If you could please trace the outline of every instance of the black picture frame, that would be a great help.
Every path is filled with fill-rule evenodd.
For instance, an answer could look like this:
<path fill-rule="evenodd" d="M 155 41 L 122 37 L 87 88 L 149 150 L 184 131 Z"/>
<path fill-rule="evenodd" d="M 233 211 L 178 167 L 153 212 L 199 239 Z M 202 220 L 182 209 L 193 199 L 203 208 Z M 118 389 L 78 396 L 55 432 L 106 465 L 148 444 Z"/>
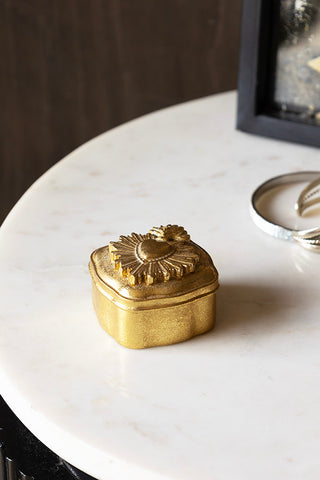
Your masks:
<path fill-rule="evenodd" d="M 320 147 L 320 126 L 277 116 L 270 108 L 270 71 L 273 67 L 276 48 L 273 31 L 275 1 L 279 2 L 279 0 L 243 0 L 239 67 L 238 88 L 237 129 L 254 134 L 312 146 Z"/>

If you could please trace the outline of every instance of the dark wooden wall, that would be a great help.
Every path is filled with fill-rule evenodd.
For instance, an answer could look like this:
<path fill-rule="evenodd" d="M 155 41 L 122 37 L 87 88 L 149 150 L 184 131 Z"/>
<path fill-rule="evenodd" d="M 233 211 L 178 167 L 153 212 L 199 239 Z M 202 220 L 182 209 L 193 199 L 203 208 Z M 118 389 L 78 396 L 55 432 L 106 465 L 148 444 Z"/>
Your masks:
<path fill-rule="evenodd" d="M 0 222 L 30 184 L 53 164 L 82 143 L 102 132 L 142 114 L 180 102 L 231 89 L 236 88 L 240 23 L 241 0 L 0 0 L 0 116 L 1 122 L 0 193 Z"/>

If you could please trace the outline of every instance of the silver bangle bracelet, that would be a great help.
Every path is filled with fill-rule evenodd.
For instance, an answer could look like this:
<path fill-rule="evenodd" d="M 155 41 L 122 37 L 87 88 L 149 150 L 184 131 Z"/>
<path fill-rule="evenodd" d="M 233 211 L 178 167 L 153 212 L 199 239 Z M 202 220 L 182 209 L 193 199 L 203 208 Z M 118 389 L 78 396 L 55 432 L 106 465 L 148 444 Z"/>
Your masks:
<path fill-rule="evenodd" d="M 300 216 L 307 208 L 320 202 L 320 171 L 307 171 L 302 172 L 285 174 L 270 179 L 259 186 L 252 195 L 250 213 L 255 224 L 266 233 L 280 239 L 296 242 L 305 248 L 320 253 L 320 226 L 305 230 L 295 230 L 272 222 L 262 215 L 259 211 L 257 204 L 258 200 L 268 191 L 279 186 L 301 182 L 311 182 L 301 193 L 295 207 L 296 211 Z"/>

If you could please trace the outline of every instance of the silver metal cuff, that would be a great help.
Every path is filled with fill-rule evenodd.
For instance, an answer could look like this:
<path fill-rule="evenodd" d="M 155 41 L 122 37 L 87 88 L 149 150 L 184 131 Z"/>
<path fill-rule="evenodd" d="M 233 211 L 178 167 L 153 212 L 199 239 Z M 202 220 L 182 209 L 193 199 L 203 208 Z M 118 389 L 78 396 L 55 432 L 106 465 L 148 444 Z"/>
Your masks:
<path fill-rule="evenodd" d="M 266 233 L 280 239 L 297 242 L 303 247 L 313 251 L 320 252 L 320 227 L 304 230 L 295 230 L 275 223 L 269 220 L 260 213 L 257 206 L 258 200 L 268 191 L 276 187 L 288 184 L 304 182 L 313 182 L 304 189 L 299 198 L 297 203 L 299 206 L 299 199 L 303 208 L 296 206 L 296 210 L 301 213 L 310 206 L 320 202 L 320 198 L 313 198 L 311 203 L 307 204 L 303 201 L 308 192 L 314 192 L 312 196 L 319 192 L 318 187 L 320 183 L 320 171 L 306 171 L 304 172 L 299 172 L 286 174 L 275 177 L 268 180 L 259 186 L 252 195 L 250 213 L 255 224 Z"/>

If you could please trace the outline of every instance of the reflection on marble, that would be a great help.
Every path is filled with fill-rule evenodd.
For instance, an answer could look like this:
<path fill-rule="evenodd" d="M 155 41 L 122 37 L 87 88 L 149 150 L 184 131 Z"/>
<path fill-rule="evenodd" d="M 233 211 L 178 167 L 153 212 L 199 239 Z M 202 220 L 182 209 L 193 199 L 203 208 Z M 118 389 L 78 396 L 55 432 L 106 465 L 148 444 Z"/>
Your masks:
<path fill-rule="evenodd" d="M 319 365 L 320 256 L 303 250 L 297 245 L 277 240 L 261 232 L 252 222 L 249 215 L 250 194 L 263 180 L 290 171 L 319 169 L 319 150 L 247 135 L 234 130 L 235 93 L 229 93 L 192 102 L 147 116 L 102 135 L 75 151 L 36 182 L 11 212 L 0 232 L 0 375 L 1 393 L 25 424 L 47 445 L 77 467 L 102 480 L 137 479 L 141 480 L 198 479 L 249 480 L 318 479 L 320 474 L 319 449 Z M 210 253 L 221 275 L 221 288 L 217 295 L 217 325 L 214 331 L 181 344 L 138 351 L 128 350 L 120 346 L 99 327 L 91 302 L 90 276 L 87 267 L 90 252 L 125 232 L 148 230 L 150 224 L 184 224 L 194 240 Z"/>

